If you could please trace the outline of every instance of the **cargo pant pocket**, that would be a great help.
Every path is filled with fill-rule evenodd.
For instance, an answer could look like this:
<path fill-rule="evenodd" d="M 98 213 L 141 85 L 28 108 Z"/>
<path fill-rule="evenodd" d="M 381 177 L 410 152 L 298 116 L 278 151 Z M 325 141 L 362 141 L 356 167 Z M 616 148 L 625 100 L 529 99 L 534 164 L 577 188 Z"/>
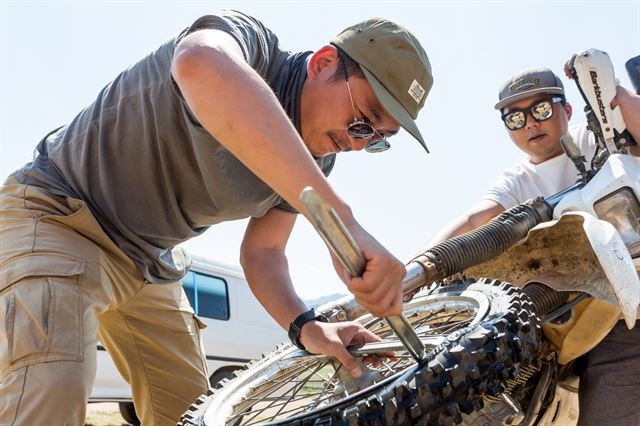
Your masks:
<path fill-rule="evenodd" d="M 12 259 L 4 264 L 0 269 L 0 322 L 0 381 L 14 370 L 38 363 L 56 361 L 82 361 L 84 355 L 83 342 L 83 314 L 81 293 L 79 283 L 85 267 L 85 262 L 55 254 L 32 254 Z"/>

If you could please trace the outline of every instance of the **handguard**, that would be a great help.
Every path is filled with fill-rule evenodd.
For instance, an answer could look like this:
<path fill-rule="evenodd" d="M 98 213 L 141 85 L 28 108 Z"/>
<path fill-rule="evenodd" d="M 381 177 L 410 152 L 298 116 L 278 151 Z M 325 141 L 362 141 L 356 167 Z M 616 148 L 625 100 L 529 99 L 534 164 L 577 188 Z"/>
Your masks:
<path fill-rule="evenodd" d="M 607 53 L 596 49 L 591 49 L 576 54 L 566 63 L 565 70 L 566 75 L 575 81 L 581 94 L 587 105 L 585 109 L 589 126 L 596 136 L 606 147 L 610 153 L 616 153 L 625 146 L 635 144 L 626 130 L 626 126 L 619 107 L 612 109 L 610 105 L 616 94 L 616 80 L 613 66 Z"/>

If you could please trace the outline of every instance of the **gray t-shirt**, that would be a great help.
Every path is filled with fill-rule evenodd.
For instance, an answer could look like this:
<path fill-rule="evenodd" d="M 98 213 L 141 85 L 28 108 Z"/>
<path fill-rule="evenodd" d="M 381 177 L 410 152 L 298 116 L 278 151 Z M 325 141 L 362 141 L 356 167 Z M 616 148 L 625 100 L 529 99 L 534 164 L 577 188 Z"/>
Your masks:
<path fill-rule="evenodd" d="M 84 200 L 104 230 L 136 263 L 147 280 L 157 283 L 174 282 L 186 273 L 189 259 L 176 245 L 200 234 L 216 223 L 250 217 L 261 217 L 273 207 L 295 212 L 279 195 L 257 177 L 204 129 L 189 110 L 170 74 L 170 68 L 176 44 L 188 33 L 205 28 L 220 29 L 232 35 L 240 45 L 247 61 L 271 87 L 295 126 L 300 132 L 300 95 L 306 72 L 306 59 L 310 52 L 294 54 L 281 48 L 275 35 L 253 18 L 236 11 L 224 11 L 197 20 L 193 25 L 120 74 L 102 90 L 95 101 L 76 116 L 70 124 L 48 135 L 38 146 L 38 157 L 15 174 L 20 182 L 43 187 L 59 195 L 67 195 Z M 335 155 L 315 159 L 327 176 L 334 165 Z M 247 121 L 260 118 L 247 116 Z"/>

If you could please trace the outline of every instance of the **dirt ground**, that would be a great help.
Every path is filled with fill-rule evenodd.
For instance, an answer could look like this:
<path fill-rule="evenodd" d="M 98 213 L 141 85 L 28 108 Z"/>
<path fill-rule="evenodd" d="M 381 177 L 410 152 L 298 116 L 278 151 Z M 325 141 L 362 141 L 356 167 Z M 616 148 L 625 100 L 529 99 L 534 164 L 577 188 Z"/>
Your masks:
<path fill-rule="evenodd" d="M 85 426 L 119 426 L 130 425 L 121 417 L 117 403 L 93 403 L 87 405 L 87 416 Z"/>

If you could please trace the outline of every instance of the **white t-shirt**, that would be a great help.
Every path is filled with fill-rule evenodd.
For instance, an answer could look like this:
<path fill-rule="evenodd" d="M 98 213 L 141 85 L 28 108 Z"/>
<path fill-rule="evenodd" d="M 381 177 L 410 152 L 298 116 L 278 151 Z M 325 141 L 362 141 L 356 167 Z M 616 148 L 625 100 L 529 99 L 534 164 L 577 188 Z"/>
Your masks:
<path fill-rule="evenodd" d="M 531 164 L 528 158 L 506 170 L 499 177 L 489 188 L 482 198 L 484 200 L 491 200 L 496 202 L 506 209 L 510 208 L 527 200 L 540 196 L 547 198 L 567 188 L 575 183 L 578 178 L 578 171 L 568 156 L 563 154 L 539 164 Z M 568 131 L 586 159 L 588 166 L 595 152 L 596 145 L 593 133 L 587 130 L 586 124 L 571 127 Z"/>

